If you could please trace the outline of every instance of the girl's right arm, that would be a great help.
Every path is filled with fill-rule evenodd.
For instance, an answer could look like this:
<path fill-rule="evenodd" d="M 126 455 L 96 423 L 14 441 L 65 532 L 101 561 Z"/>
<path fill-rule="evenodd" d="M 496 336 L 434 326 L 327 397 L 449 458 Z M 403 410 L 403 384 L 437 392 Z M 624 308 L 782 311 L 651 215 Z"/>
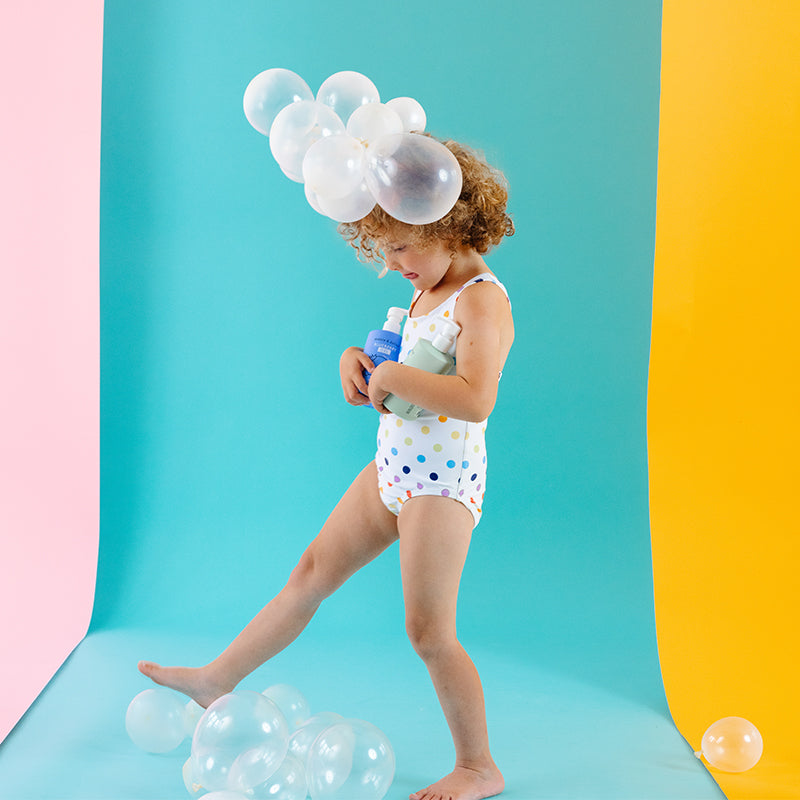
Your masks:
<path fill-rule="evenodd" d="M 340 377 L 345 400 L 350 404 L 356 406 L 369 404 L 368 387 L 363 374 L 363 369 L 372 372 L 375 368 L 374 362 L 364 353 L 363 348 L 349 347 L 343 353 L 340 359 Z"/>

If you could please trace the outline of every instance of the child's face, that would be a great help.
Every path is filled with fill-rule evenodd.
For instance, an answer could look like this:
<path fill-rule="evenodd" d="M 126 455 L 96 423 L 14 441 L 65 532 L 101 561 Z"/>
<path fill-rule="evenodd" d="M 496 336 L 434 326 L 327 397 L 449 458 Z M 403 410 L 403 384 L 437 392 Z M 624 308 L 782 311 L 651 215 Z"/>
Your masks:
<path fill-rule="evenodd" d="M 412 244 L 401 236 L 395 236 L 388 240 L 382 247 L 388 269 L 401 273 L 403 277 L 410 281 L 415 288 L 420 290 L 431 289 L 440 283 L 452 263 L 453 253 L 445 244 L 438 240 L 424 246 Z"/>

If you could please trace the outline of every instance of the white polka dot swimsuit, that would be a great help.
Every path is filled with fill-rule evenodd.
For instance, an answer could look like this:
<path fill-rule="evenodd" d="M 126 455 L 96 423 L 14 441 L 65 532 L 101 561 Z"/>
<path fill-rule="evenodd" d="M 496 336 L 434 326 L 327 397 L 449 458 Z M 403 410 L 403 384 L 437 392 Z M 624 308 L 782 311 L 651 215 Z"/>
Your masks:
<path fill-rule="evenodd" d="M 389 510 L 398 515 L 403 504 L 412 497 L 429 495 L 449 497 L 463 503 L 472 514 L 476 526 L 480 519 L 486 482 L 487 457 L 485 442 L 486 421 L 475 423 L 424 412 L 419 418 L 409 421 L 392 414 L 382 415 L 378 430 L 376 462 L 381 499 Z M 508 296 L 505 287 L 490 273 L 484 273 L 470 280 L 430 313 L 420 316 L 409 316 L 404 326 L 399 360 L 402 364 L 419 338 L 432 340 L 436 334 L 438 319 L 454 319 L 455 305 L 461 291 L 468 286 L 483 281 L 493 282 Z M 456 342 L 448 351 L 455 357 Z M 419 291 L 414 297 L 415 302 L 419 296 Z"/>

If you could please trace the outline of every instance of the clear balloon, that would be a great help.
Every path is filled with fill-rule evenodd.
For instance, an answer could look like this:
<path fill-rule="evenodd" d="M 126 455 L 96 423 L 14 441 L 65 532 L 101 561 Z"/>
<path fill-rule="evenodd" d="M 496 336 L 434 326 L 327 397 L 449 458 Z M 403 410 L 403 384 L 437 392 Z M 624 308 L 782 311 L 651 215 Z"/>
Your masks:
<path fill-rule="evenodd" d="M 315 739 L 326 728 L 333 724 L 342 722 L 344 718 L 339 714 L 332 712 L 320 712 L 310 718 L 291 735 L 288 746 L 289 752 L 300 760 L 303 764 L 307 765 L 308 752 Z"/>
<path fill-rule="evenodd" d="M 270 131 L 269 141 L 272 154 L 283 172 L 291 179 L 297 182 L 303 183 L 302 166 L 306 154 L 311 145 L 323 138 L 345 132 L 345 125 L 330 107 L 315 101 L 299 101 L 288 106 L 278 113 Z"/>
<path fill-rule="evenodd" d="M 342 71 L 329 76 L 321 85 L 316 96 L 317 101 L 331 107 L 345 124 L 356 108 L 367 103 L 379 103 L 380 99 L 378 90 L 370 79 L 360 73 L 351 71 Z"/>
<path fill-rule="evenodd" d="M 379 205 L 395 219 L 414 225 L 426 224 L 440 219 L 450 211 L 458 199 L 462 186 L 462 176 L 459 164 L 455 157 L 443 144 L 429 137 L 411 133 L 385 137 L 369 148 L 365 178 L 368 186 Z"/>
<path fill-rule="evenodd" d="M 763 739 L 755 725 L 743 718 L 734 716 L 721 719 L 711 725 L 703 735 L 700 751 L 694 752 L 697 757 L 704 756 L 711 765 L 722 771 L 735 773 L 749 770 L 759 761 L 763 752 Z"/>
<path fill-rule="evenodd" d="M 316 193 L 307 185 L 304 186 L 306 199 L 315 211 L 321 215 L 326 216 L 319 202 L 319 199 Z"/>
<path fill-rule="evenodd" d="M 307 771 L 308 789 L 312 800 L 320 800 L 333 797 L 338 791 L 344 787 L 351 775 L 353 768 L 355 745 L 355 733 L 347 720 L 327 727 L 317 736 L 309 750 L 307 761 Z"/>
<path fill-rule="evenodd" d="M 398 113 L 388 106 L 380 103 L 368 103 L 355 109 L 347 121 L 346 129 L 348 134 L 360 140 L 367 146 L 385 136 L 402 133 L 404 129 L 402 120 Z"/>
<path fill-rule="evenodd" d="M 402 122 L 404 132 L 420 132 L 424 131 L 427 123 L 426 114 L 421 104 L 411 97 L 399 97 L 391 100 L 386 103 L 387 106 L 398 114 Z"/>
<path fill-rule="evenodd" d="M 365 158 L 363 145 L 356 139 L 347 135 L 334 135 L 319 140 L 309 147 L 302 164 L 302 173 L 304 181 L 316 194 L 334 198 L 342 197 L 351 193 L 363 180 Z"/>
<path fill-rule="evenodd" d="M 205 711 L 205 709 L 193 700 L 189 700 L 184 707 L 184 724 L 186 735 L 192 737 L 196 728 L 197 724 Z"/>
<path fill-rule="evenodd" d="M 317 195 L 316 200 L 322 214 L 340 223 L 350 223 L 361 219 L 371 212 L 376 204 L 375 199 L 364 180 L 352 192 L 342 198 L 329 198 L 323 195 Z"/>
<path fill-rule="evenodd" d="M 244 112 L 251 125 L 262 134 L 269 135 L 270 129 L 278 113 L 288 105 L 302 100 L 313 101 L 315 95 L 301 77 L 292 71 L 281 68 L 273 68 L 261 72 L 252 79 L 245 90 L 243 101 Z"/>
<path fill-rule="evenodd" d="M 262 751 L 261 755 L 272 760 L 277 768 L 288 750 L 288 725 L 283 715 L 273 702 L 258 692 L 248 691 L 237 691 L 220 697 L 210 705 L 199 721 L 192 742 L 192 773 L 195 781 L 210 790 L 228 789 L 228 780 L 233 764 L 240 756 L 254 749 Z"/>
<path fill-rule="evenodd" d="M 372 724 L 361 720 L 347 720 L 327 727 L 317 736 L 309 752 L 307 773 L 310 794 L 313 800 L 332 800 L 338 798 L 349 800 L 381 800 L 388 791 L 394 778 L 395 760 L 392 748 L 385 734 Z"/>
<path fill-rule="evenodd" d="M 176 749 L 186 737 L 184 711 L 184 704 L 177 694 L 166 688 L 153 688 L 145 690 L 134 697 L 127 708 L 125 720 L 126 730 L 130 738 L 136 746 L 150 753 L 164 753 Z"/>
<path fill-rule="evenodd" d="M 290 732 L 294 731 L 310 717 L 310 706 L 304 695 L 296 688 L 287 684 L 275 684 L 264 690 L 263 694 L 275 703 L 282 712 L 288 723 Z"/>
<path fill-rule="evenodd" d="M 192 758 L 190 756 L 183 765 L 182 774 L 185 787 L 190 796 L 194 797 L 198 797 L 206 793 L 206 789 L 199 783 L 195 780 L 192 765 Z"/>
<path fill-rule="evenodd" d="M 280 751 L 276 751 L 272 746 L 251 748 L 240 754 L 232 764 L 228 775 L 227 788 L 244 793 L 269 779 L 278 768 L 283 760 L 280 756 Z"/>
<path fill-rule="evenodd" d="M 283 762 L 271 776 L 261 783 L 254 786 L 247 792 L 247 796 L 256 800 L 305 800 L 307 793 L 307 784 L 305 768 L 302 762 L 291 754 L 287 754 Z"/>

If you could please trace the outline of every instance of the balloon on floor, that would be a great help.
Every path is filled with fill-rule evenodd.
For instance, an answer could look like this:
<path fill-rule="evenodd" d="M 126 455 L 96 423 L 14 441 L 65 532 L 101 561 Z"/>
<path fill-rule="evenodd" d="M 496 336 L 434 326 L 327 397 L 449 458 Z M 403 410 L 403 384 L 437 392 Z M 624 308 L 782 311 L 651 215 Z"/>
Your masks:
<path fill-rule="evenodd" d="M 221 696 L 198 716 L 199 706 L 191 700 L 188 704 L 177 693 L 165 688 L 147 689 L 132 700 L 126 714 L 126 728 L 134 745 L 150 753 L 165 753 L 176 749 L 190 735 L 192 752 L 182 767 L 183 781 L 189 796 L 209 800 L 305 800 L 308 795 L 314 800 L 381 800 L 389 790 L 395 774 L 395 756 L 389 740 L 381 730 L 365 720 L 349 719 L 331 711 L 311 715 L 308 701 L 297 688 L 286 684 L 275 684 L 262 693 L 240 690 Z"/>

